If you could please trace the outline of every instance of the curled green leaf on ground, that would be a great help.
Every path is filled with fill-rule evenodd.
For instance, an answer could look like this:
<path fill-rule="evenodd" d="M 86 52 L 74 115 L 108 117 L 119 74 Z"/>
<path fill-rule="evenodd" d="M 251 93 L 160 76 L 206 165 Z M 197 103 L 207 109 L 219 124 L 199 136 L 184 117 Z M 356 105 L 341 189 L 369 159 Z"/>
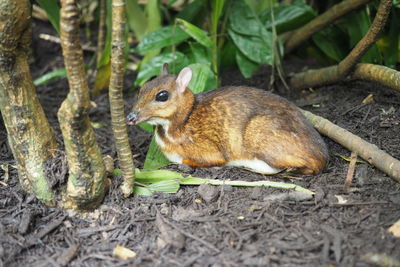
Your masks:
<path fill-rule="evenodd" d="M 203 184 L 218 185 L 225 185 L 251 187 L 271 187 L 292 190 L 312 195 L 315 193 L 312 191 L 297 185 L 291 183 L 267 181 L 243 181 L 237 180 L 233 181 L 229 180 L 222 180 L 202 178 L 189 176 L 185 177 L 180 173 L 168 170 L 141 171 L 138 169 L 135 170 L 136 182 L 140 185 L 135 185 L 135 193 L 139 195 L 151 195 L 156 192 L 171 193 L 176 193 L 179 189 L 181 185 L 199 185 Z"/>

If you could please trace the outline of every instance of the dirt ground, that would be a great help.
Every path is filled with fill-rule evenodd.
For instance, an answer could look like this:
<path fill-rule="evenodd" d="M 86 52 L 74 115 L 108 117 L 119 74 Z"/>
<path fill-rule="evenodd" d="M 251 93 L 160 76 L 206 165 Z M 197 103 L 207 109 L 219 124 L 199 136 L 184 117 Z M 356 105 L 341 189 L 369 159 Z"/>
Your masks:
<path fill-rule="evenodd" d="M 289 177 L 285 175 L 265 176 L 234 168 L 219 168 L 197 169 L 174 165 L 167 167 L 193 176 L 223 179 L 290 181 L 316 192 L 314 199 L 301 200 L 289 198 L 278 200 L 283 190 L 267 188 L 250 188 L 223 186 L 182 187 L 177 194 L 159 194 L 152 197 L 134 196 L 124 200 L 118 188 L 122 178 L 115 177 L 102 205 L 95 211 L 83 214 L 46 207 L 21 189 L 11 152 L 7 145 L 5 129 L 0 119 L 0 164 L 8 167 L 9 179 L 0 167 L 0 266 L 247 266 L 374 266 L 363 257 L 371 253 L 386 255 L 391 260 L 400 260 L 400 239 L 392 236 L 387 230 L 394 222 L 400 219 L 400 187 L 382 172 L 365 163 L 357 163 L 355 177 L 349 194 L 342 190 L 349 163 L 340 156 L 349 157 L 351 152 L 324 136 L 330 152 L 330 163 L 321 175 Z M 343 83 L 300 92 L 293 92 L 290 98 L 303 108 L 322 116 L 368 141 L 400 159 L 400 94 L 376 84 L 357 81 L 349 81 Z M 32 60 L 31 65 L 34 78 L 63 65 L 59 45 L 38 38 L 39 33 L 54 33 L 50 29 L 35 21 Z M 102 95 L 94 99 L 95 105 L 90 113 L 92 121 L 105 125 L 96 130 L 97 139 L 104 153 L 115 158 L 107 95 Z M 37 88 L 39 96 L 49 120 L 61 141 L 56 113 L 67 92 L 67 81 L 58 80 Z M 224 71 L 222 75 L 222 85 L 245 85 L 268 89 L 269 79 L 268 69 L 264 69 L 250 79 L 243 79 L 238 70 Z M 142 167 L 150 135 L 132 126 L 129 130 L 133 150 L 137 155 L 135 165 Z M 113 250 L 118 244 L 137 252 L 137 257 L 123 261 L 113 256 Z M 285 65 L 288 73 L 301 71 L 306 63 L 290 59 Z M 55 170 L 57 183 L 65 182 L 66 174 Z M 132 87 L 134 73 L 127 73 L 126 87 Z M 362 100 L 372 93 L 374 102 L 362 105 Z M 132 104 L 133 94 L 132 89 L 127 95 L 127 105 Z M 338 202 L 339 198 L 347 200 L 345 204 Z"/>

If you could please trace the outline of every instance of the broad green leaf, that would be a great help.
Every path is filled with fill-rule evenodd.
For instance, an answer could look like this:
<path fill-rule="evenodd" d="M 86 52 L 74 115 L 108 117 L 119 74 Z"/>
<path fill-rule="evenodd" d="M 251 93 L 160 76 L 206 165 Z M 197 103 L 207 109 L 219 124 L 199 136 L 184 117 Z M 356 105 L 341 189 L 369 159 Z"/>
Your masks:
<path fill-rule="evenodd" d="M 180 186 L 179 182 L 176 180 L 164 180 L 166 181 L 161 181 L 154 183 L 150 184 L 147 188 L 152 191 L 155 192 L 171 193 L 175 193 L 179 190 Z"/>
<path fill-rule="evenodd" d="M 150 51 L 158 49 L 172 45 L 176 45 L 189 38 L 190 36 L 178 27 L 171 26 L 167 26 L 152 32 L 144 36 L 142 40 L 136 48 L 137 52 L 143 55 Z"/>
<path fill-rule="evenodd" d="M 227 40 L 227 41 L 224 46 L 224 47 L 221 52 L 221 62 L 220 62 L 222 70 L 224 68 L 231 67 L 235 66 L 236 62 L 236 54 L 238 50 L 232 40 Z"/>
<path fill-rule="evenodd" d="M 274 13 L 274 23 L 272 23 L 271 14 L 270 8 L 266 10 L 260 14 L 260 19 L 267 29 L 271 29 L 274 24 L 276 27 L 277 33 L 280 33 L 296 29 L 302 26 L 308 22 L 312 19 L 316 17 L 317 13 L 309 6 L 303 3 L 297 3 L 290 5 L 281 5 L 273 9 Z"/>
<path fill-rule="evenodd" d="M 33 82 L 35 86 L 38 86 L 46 83 L 54 79 L 59 78 L 66 78 L 67 76 L 65 68 L 61 68 L 47 73 L 35 79 L 34 82 Z"/>
<path fill-rule="evenodd" d="M 173 186 L 179 189 L 179 185 L 199 185 L 203 184 L 220 185 L 244 186 L 255 187 L 263 186 L 266 187 L 272 187 L 284 189 L 291 189 L 297 191 L 303 192 L 309 194 L 314 194 L 313 192 L 307 189 L 302 187 L 295 184 L 282 182 L 262 181 L 247 181 L 233 180 L 235 181 L 227 180 L 221 180 L 202 178 L 189 176 L 184 178 L 180 173 L 173 171 L 166 170 L 148 171 L 140 171 L 139 169 L 135 169 L 136 182 L 150 185 L 146 188 L 151 188 L 151 184 L 158 183 L 161 185 L 158 189 L 165 190 L 172 190 Z M 175 182 L 178 184 L 173 185 L 173 182 Z M 172 180 L 171 184 L 168 183 Z"/>
<path fill-rule="evenodd" d="M 190 42 L 189 45 L 190 46 L 190 50 L 187 55 L 188 55 L 190 64 L 191 63 L 196 63 L 211 64 L 211 57 L 208 49 L 207 49 L 203 46 L 197 43 L 194 43 Z"/>
<path fill-rule="evenodd" d="M 201 12 L 204 8 L 206 4 L 206 1 L 202 0 L 196 0 L 186 5 L 184 5 L 183 10 L 178 13 L 177 18 L 179 18 L 183 19 L 187 21 L 191 21 L 192 22 Z"/>
<path fill-rule="evenodd" d="M 253 73 L 259 69 L 259 64 L 252 61 L 239 51 L 237 51 L 236 56 L 236 61 L 242 74 L 245 78 L 250 78 L 253 74 Z"/>
<path fill-rule="evenodd" d="M 139 127 L 144 130 L 148 132 L 154 132 L 154 126 L 148 123 L 142 123 L 138 124 Z"/>
<path fill-rule="evenodd" d="M 127 25 L 128 24 L 130 29 L 134 32 L 136 37 L 139 41 L 142 39 L 146 32 L 147 28 L 147 20 L 144 12 L 138 3 L 138 0 L 127 0 L 126 3 Z"/>
<path fill-rule="evenodd" d="M 60 8 L 58 4 L 58 1 L 46 0 L 37 0 L 38 4 L 44 9 L 49 19 L 49 20 L 59 35 L 60 33 Z"/>
<path fill-rule="evenodd" d="M 261 22 L 257 16 L 246 3 L 242 0 L 233 0 L 232 5 L 230 9 L 229 20 L 229 29 L 239 34 L 244 35 L 261 36 L 263 31 L 265 31 L 264 27 Z"/>
<path fill-rule="evenodd" d="M 190 82 L 189 87 L 193 93 L 197 94 L 202 92 L 211 90 L 216 88 L 217 86 L 217 81 L 215 80 L 215 76 L 211 69 L 209 64 L 204 64 L 197 63 L 187 66 L 191 68 L 193 72 L 193 76 L 191 81 Z"/>
<path fill-rule="evenodd" d="M 148 196 L 152 196 L 153 194 L 153 192 L 149 189 L 145 187 L 139 186 L 134 186 L 134 193 L 135 195 Z"/>
<path fill-rule="evenodd" d="M 258 63 L 263 63 L 267 64 L 272 65 L 272 37 L 269 33 L 270 41 L 268 42 L 261 38 L 257 36 L 248 36 L 237 33 L 229 29 L 228 31 L 229 35 L 232 39 L 235 44 L 240 51 L 251 60 Z"/>
<path fill-rule="evenodd" d="M 212 44 L 211 40 L 206 32 L 194 25 L 182 19 L 177 18 L 176 21 L 180 28 L 188 34 L 199 43 L 204 46 L 208 48 L 210 48 Z"/>
<path fill-rule="evenodd" d="M 346 36 L 335 26 L 330 26 L 326 28 L 313 35 L 312 38 L 315 44 L 329 57 L 335 60 L 336 62 L 340 62 L 348 53 L 346 42 Z"/>
<path fill-rule="evenodd" d="M 162 67 L 163 63 L 168 63 L 170 68 L 170 73 L 176 73 L 188 64 L 188 60 L 185 55 L 179 52 L 169 53 L 161 54 L 149 60 L 148 62 L 141 66 L 136 80 L 134 85 L 142 85 L 149 79 L 160 74 Z"/>
<path fill-rule="evenodd" d="M 179 173 L 174 171 L 166 170 L 162 170 L 144 171 L 140 171 L 140 170 L 136 168 L 135 170 L 135 174 L 136 180 L 138 183 L 149 184 L 162 181 L 175 179 L 179 179 L 183 178 L 182 174 Z"/>
<path fill-rule="evenodd" d="M 159 149 L 157 144 L 156 144 L 154 136 L 153 137 L 149 147 L 144 164 L 144 169 L 158 169 L 162 167 L 166 166 L 170 163 L 169 161 Z"/>

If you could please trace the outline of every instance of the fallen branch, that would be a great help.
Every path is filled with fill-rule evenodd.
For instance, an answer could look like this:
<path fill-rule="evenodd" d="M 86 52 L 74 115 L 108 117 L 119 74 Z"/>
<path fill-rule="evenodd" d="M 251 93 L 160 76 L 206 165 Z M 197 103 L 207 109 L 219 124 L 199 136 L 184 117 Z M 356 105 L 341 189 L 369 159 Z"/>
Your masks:
<path fill-rule="evenodd" d="M 345 192 L 348 192 L 354 176 L 355 168 L 357 160 L 358 155 L 357 154 L 357 153 L 353 151 L 351 154 L 350 162 L 349 166 L 348 171 L 344 185 L 344 188 L 343 188 Z"/>
<path fill-rule="evenodd" d="M 320 15 L 302 27 L 294 31 L 290 34 L 283 37 L 284 41 L 286 38 L 285 45 L 285 49 L 286 53 L 290 53 L 292 51 L 306 40 L 310 38 L 313 34 L 328 26 L 328 25 L 352 11 L 357 9 L 372 1 L 370 0 L 345 0 L 334 6 L 324 13 Z"/>
<path fill-rule="evenodd" d="M 310 70 L 296 74 L 290 79 L 290 86 L 296 88 L 303 88 L 316 86 L 338 82 L 347 77 L 354 68 L 360 59 L 376 41 L 385 24 L 391 9 L 392 4 L 392 0 L 381 0 L 379 7 L 373 22 L 367 33 L 357 44 L 347 56 L 337 65 L 315 70 Z"/>
<path fill-rule="evenodd" d="M 323 118 L 313 114 L 310 112 L 302 110 L 303 113 L 311 123 L 321 134 L 325 135 L 348 149 L 351 151 L 355 152 L 362 158 L 388 175 L 394 180 L 400 183 L 400 161 L 394 158 L 385 152 L 381 150 L 376 146 L 365 141 L 359 137 Z"/>
<path fill-rule="evenodd" d="M 400 72 L 390 68 L 384 66 L 372 64 L 360 63 L 356 65 L 354 72 L 351 77 L 355 79 L 367 80 L 368 81 L 376 82 L 391 88 L 395 90 L 400 91 Z"/>

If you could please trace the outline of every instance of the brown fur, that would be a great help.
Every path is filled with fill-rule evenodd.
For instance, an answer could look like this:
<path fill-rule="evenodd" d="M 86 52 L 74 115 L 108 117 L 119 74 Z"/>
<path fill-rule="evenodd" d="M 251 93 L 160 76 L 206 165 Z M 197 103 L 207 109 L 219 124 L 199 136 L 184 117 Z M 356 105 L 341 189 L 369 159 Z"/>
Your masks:
<path fill-rule="evenodd" d="M 327 162 L 328 155 L 326 146 L 317 132 L 307 121 L 298 108 L 283 98 L 268 92 L 257 89 L 245 87 L 226 87 L 195 95 L 188 89 L 182 94 L 178 94 L 175 90 L 175 76 L 167 75 L 155 79 L 142 87 L 140 91 L 138 101 L 133 110 L 139 114 L 139 122 L 154 118 L 164 119 L 171 122 L 167 134 L 163 126 L 158 125 L 156 130 L 160 138 L 166 145 L 160 149 L 166 154 L 179 154 L 183 159 L 183 163 L 193 166 L 207 167 L 226 164 L 231 161 L 260 159 L 264 161 L 269 165 L 275 168 L 307 174 L 316 174 L 322 171 Z M 161 90 L 167 90 L 170 95 L 170 100 L 165 102 L 154 102 L 155 95 Z"/>

